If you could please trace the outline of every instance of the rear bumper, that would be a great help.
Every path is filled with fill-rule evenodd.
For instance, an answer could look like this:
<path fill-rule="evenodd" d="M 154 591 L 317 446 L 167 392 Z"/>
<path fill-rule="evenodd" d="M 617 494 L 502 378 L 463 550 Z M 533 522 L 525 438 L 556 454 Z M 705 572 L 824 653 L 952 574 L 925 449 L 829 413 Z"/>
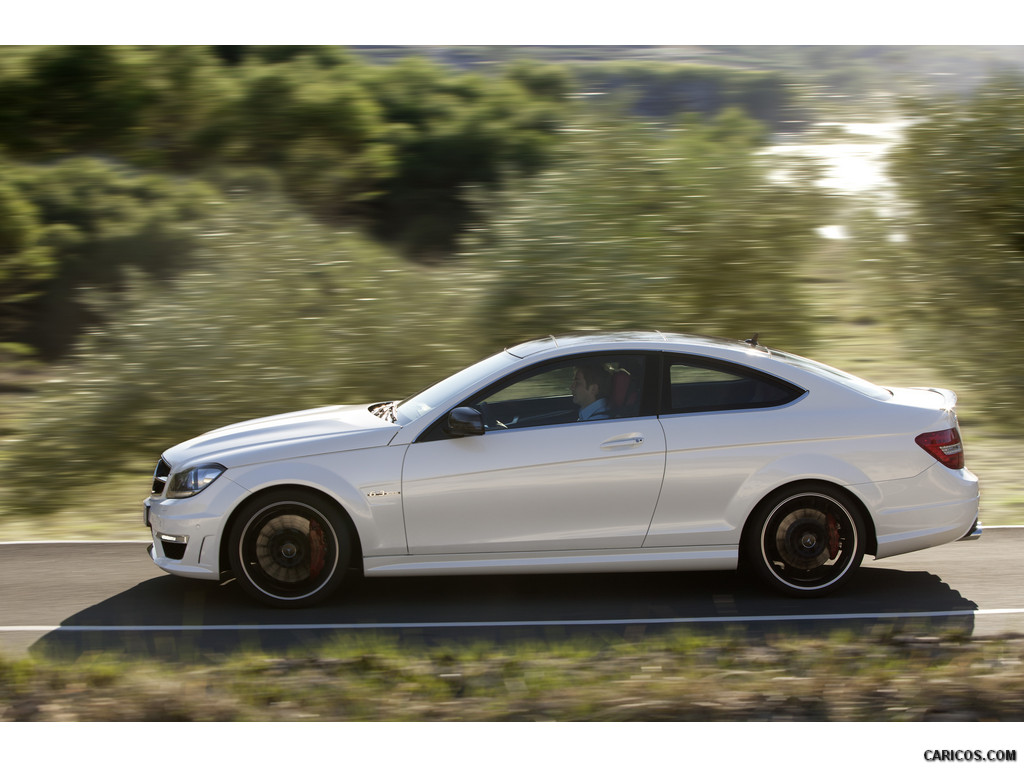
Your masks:
<path fill-rule="evenodd" d="M 874 556 L 879 559 L 936 546 L 964 539 L 977 538 L 981 533 L 979 518 L 980 497 L 978 479 L 967 470 L 952 471 L 937 464 L 910 481 L 895 481 L 879 484 L 875 488 L 882 493 L 873 515 L 877 537 L 877 551 Z"/>
<path fill-rule="evenodd" d="M 972 529 L 959 539 L 959 541 L 971 541 L 979 539 L 983 532 L 983 527 L 979 519 L 975 519 Z"/>

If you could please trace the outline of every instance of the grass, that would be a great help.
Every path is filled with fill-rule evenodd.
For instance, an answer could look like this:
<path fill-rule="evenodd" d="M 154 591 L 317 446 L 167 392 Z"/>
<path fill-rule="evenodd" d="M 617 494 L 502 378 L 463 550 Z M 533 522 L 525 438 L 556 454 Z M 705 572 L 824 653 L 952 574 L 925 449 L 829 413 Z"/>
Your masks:
<path fill-rule="evenodd" d="M 103 481 L 80 486 L 75 494 L 76 501 L 46 514 L 18 517 L 0 514 L 0 541 L 97 540 L 149 540 L 149 532 L 142 521 L 142 503 L 151 486 L 153 467 L 145 467 L 141 462 L 132 467 L 133 471 L 106 477 Z"/>
<path fill-rule="evenodd" d="M 974 639 L 896 634 L 880 627 L 866 636 L 843 632 L 819 638 L 782 635 L 760 641 L 682 632 L 642 640 L 584 641 L 506 645 L 475 644 L 401 648 L 388 638 L 340 637 L 314 652 L 282 656 L 251 652 L 172 663 L 101 655 L 81 657 L 72 663 L 40 657 L 0 662 L 0 721 L 591 721 L 1019 721 L 1024 715 L 1024 637 Z"/>

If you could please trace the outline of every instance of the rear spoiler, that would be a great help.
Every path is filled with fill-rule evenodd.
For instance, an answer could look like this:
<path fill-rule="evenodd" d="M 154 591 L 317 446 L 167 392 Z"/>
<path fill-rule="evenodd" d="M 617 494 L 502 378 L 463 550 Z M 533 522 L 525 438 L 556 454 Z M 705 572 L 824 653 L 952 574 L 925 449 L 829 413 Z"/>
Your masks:
<path fill-rule="evenodd" d="M 948 389 L 928 387 L 915 387 L 909 389 L 915 389 L 921 391 L 930 391 L 940 395 L 944 398 L 943 410 L 954 411 L 958 400 L 956 393 Z"/>

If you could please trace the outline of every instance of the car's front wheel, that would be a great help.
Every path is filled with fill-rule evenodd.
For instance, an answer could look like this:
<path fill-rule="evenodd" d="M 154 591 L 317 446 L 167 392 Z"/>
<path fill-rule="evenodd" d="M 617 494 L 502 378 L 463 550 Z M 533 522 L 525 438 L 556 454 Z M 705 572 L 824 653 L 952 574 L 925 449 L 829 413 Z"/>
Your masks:
<path fill-rule="evenodd" d="M 338 588 L 344 578 L 352 554 L 351 533 L 341 511 L 332 503 L 313 493 L 296 488 L 261 495 L 248 503 L 240 512 L 232 527 L 229 542 L 229 555 L 232 569 L 240 585 L 248 594 L 265 603 L 278 607 L 307 606 L 325 599 Z"/>
<path fill-rule="evenodd" d="M 862 561 L 865 549 L 865 528 L 858 504 L 842 490 L 823 484 L 809 484 L 782 490 L 768 497 L 756 510 L 747 531 L 744 554 L 747 562 L 764 582 L 787 595 L 805 597 L 820 596 L 836 589 L 850 578 Z"/>

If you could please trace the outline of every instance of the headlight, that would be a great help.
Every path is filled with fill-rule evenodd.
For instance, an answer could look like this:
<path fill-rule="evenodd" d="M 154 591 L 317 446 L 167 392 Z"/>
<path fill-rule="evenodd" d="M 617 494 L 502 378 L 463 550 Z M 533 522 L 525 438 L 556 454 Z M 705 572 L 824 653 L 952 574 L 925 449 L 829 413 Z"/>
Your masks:
<path fill-rule="evenodd" d="M 173 499 L 188 498 L 199 493 L 212 483 L 224 472 L 226 468 L 218 464 L 211 463 L 188 468 L 171 476 L 167 488 L 167 497 Z"/>

